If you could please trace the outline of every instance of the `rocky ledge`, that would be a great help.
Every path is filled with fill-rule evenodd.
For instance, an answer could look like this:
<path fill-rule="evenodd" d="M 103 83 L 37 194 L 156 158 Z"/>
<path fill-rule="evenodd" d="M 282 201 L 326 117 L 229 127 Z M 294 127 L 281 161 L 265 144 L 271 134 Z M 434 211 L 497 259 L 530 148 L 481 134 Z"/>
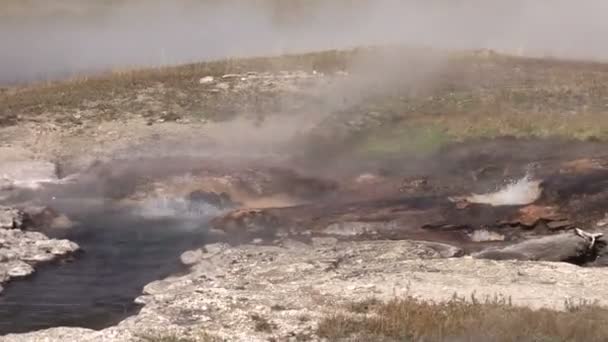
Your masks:
<path fill-rule="evenodd" d="M 22 277 L 29 275 L 34 272 L 34 267 L 38 264 L 56 259 L 74 252 L 80 248 L 76 243 L 66 240 L 50 239 L 42 233 L 22 230 L 26 228 L 27 216 L 24 212 L 13 208 L 3 207 L 0 206 L 0 285 L 13 278 Z"/>
<path fill-rule="evenodd" d="M 150 283 L 136 301 L 144 305 L 138 315 L 128 318 L 116 326 L 99 331 L 62 327 L 24 334 L 6 335 L 1 341 L 146 341 L 155 340 L 214 341 L 213 337 L 229 341 L 318 341 L 317 324 L 324 315 L 340 312 L 346 304 L 370 298 L 385 300 L 409 295 L 432 300 L 447 300 L 456 293 L 464 296 L 475 293 L 478 298 L 500 294 L 510 297 L 513 304 L 534 307 L 563 308 L 564 300 L 582 298 L 605 305 L 608 297 L 608 270 L 603 268 L 583 268 L 567 263 L 486 260 L 473 257 L 456 257 L 462 253 L 459 249 L 445 244 L 415 241 L 338 241 L 333 238 L 314 238 L 309 244 L 287 239 L 272 246 L 250 244 L 233 247 L 223 244 L 214 244 L 182 254 L 182 261 L 192 267 L 190 273 Z"/>

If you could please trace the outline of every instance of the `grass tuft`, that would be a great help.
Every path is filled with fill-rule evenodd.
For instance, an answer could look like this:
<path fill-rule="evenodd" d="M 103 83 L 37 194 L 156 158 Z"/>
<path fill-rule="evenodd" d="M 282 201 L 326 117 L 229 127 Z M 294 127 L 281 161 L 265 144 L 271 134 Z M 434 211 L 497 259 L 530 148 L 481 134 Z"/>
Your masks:
<path fill-rule="evenodd" d="M 499 342 L 530 341 L 547 341 L 556 342 L 579 341 L 608 341 L 608 309 L 585 302 L 566 301 L 566 311 L 557 311 L 545 309 L 535 310 L 511 305 L 510 298 L 496 297 L 481 301 L 473 296 L 468 300 L 454 296 L 450 301 L 439 303 L 424 301 L 411 297 L 393 300 L 382 305 L 375 302 L 355 303 L 349 306 L 350 312 L 334 314 L 327 317 L 319 324 L 318 331 L 319 336 L 332 340 L 363 341 L 495 341 Z"/>

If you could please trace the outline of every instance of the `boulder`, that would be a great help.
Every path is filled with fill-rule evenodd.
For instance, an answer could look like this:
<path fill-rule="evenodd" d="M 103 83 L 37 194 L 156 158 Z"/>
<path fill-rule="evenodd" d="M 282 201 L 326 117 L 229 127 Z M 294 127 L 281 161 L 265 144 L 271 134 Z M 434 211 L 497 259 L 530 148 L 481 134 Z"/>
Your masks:
<path fill-rule="evenodd" d="M 583 264 L 589 261 L 593 258 L 593 249 L 596 243 L 586 236 L 578 233 L 579 230 L 564 233 L 536 238 L 525 241 L 504 247 L 492 248 L 487 249 L 472 255 L 474 258 L 500 260 L 526 260 L 539 261 L 570 262 L 578 264 Z"/>
<path fill-rule="evenodd" d="M 42 233 L 38 232 L 24 231 L 13 227 L 12 229 L 0 229 L 0 285 L 4 282 L 16 277 L 24 277 L 34 272 L 35 265 L 42 262 L 47 262 L 69 254 L 78 250 L 79 246 L 75 243 L 67 240 L 50 239 Z"/>

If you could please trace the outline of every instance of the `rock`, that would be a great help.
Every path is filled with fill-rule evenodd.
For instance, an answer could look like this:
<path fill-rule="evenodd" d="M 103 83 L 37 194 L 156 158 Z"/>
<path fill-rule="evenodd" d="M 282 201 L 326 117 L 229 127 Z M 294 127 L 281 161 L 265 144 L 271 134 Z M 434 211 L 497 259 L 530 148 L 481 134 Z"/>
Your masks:
<path fill-rule="evenodd" d="M 215 87 L 219 90 L 228 90 L 230 88 L 230 84 L 223 82 L 219 83 L 217 83 Z"/>
<path fill-rule="evenodd" d="M 10 264 L 6 266 L 7 268 L 7 275 L 12 278 L 21 277 L 23 277 L 32 274 L 34 271 L 33 267 L 26 263 L 24 262 L 18 261 Z"/>
<path fill-rule="evenodd" d="M 596 224 L 597 227 L 604 227 L 608 225 L 608 213 L 605 213 L 603 218 L 599 220 Z"/>
<path fill-rule="evenodd" d="M 476 230 L 472 233 L 469 235 L 472 242 L 477 242 L 501 241 L 505 241 L 505 236 L 496 232 L 489 231 L 484 229 L 479 229 L 481 230 Z"/>
<path fill-rule="evenodd" d="M 13 208 L 5 207 L 0 206 L 0 229 L 9 229 L 22 228 L 24 223 L 25 216 L 23 212 L 19 210 Z"/>
<path fill-rule="evenodd" d="M 573 227 L 574 225 L 571 221 L 567 220 L 562 220 L 558 221 L 553 221 L 549 222 L 546 224 L 549 229 L 552 230 L 563 230 L 570 227 Z"/>
<path fill-rule="evenodd" d="M 540 220 L 550 221 L 559 220 L 563 219 L 563 216 L 559 214 L 557 208 L 549 206 L 529 205 L 519 209 L 519 216 L 511 223 L 519 223 L 528 227 L 532 227 L 536 225 Z"/>
<path fill-rule="evenodd" d="M 27 276 L 34 271 L 34 267 L 37 263 L 50 261 L 77 251 L 79 247 L 76 243 L 66 240 L 50 239 L 43 234 L 38 232 L 23 231 L 19 229 L 0 229 L 0 284 L 7 281 L 11 278 Z"/>
<path fill-rule="evenodd" d="M 222 79 L 234 79 L 239 78 L 242 76 L 239 74 L 226 74 L 222 76 Z"/>
<path fill-rule="evenodd" d="M 200 249 L 199 249 L 191 251 L 187 251 L 181 254 L 180 259 L 183 264 L 187 265 L 191 265 L 195 264 L 203 258 L 204 254 L 202 250 Z"/>
<path fill-rule="evenodd" d="M 199 84 L 209 84 L 214 82 L 214 77 L 212 76 L 207 76 L 199 79 Z"/>
<path fill-rule="evenodd" d="M 391 230 L 397 228 L 397 222 L 338 222 L 328 225 L 322 232 L 329 235 L 344 236 L 351 236 L 374 235 L 378 234 L 380 230 Z"/>
<path fill-rule="evenodd" d="M 585 258 L 589 257 L 591 252 L 591 241 L 573 232 L 568 232 L 560 234 L 542 237 L 525 241 L 512 245 L 500 248 L 490 248 L 474 254 L 473 257 L 482 259 L 505 260 L 511 259 L 516 260 L 535 260 L 552 261 L 556 262 L 565 261 L 578 263 L 588 261 Z"/>

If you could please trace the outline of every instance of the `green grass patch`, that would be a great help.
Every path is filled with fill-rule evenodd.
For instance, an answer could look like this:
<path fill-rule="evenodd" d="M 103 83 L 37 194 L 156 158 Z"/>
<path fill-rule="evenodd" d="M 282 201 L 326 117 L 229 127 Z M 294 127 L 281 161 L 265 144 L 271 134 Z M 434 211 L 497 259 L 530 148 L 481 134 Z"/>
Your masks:
<path fill-rule="evenodd" d="M 437 125 L 401 125 L 391 129 L 388 129 L 383 127 L 372 132 L 360 142 L 357 151 L 364 156 L 390 156 L 404 153 L 409 154 L 426 154 L 431 153 L 437 150 L 442 146 L 452 140 L 444 128 Z"/>

